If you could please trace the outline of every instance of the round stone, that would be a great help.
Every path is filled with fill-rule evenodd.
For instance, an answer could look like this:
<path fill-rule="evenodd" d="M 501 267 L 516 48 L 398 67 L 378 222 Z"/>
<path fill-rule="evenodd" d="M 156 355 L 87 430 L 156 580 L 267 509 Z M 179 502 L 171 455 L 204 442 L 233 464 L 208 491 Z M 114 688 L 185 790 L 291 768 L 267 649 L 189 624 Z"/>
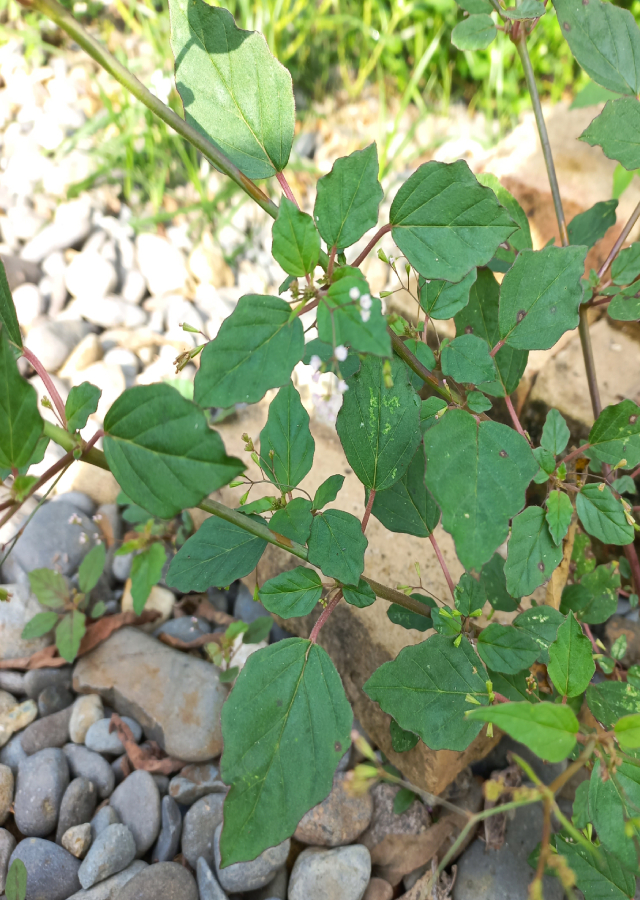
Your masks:
<path fill-rule="evenodd" d="M 60 748 L 67 742 L 69 735 L 69 723 L 72 711 L 71 706 L 58 712 L 33 722 L 22 732 L 21 741 L 23 748 L 27 754 L 31 755 L 44 749 L 53 747 Z"/>
<path fill-rule="evenodd" d="M 82 824 L 73 826 L 64 833 L 61 840 L 61 846 L 78 859 L 83 859 L 88 851 L 91 844 L 91 824 L 87 822 Z"/>
<path fill-rule="evenodd" d="M 119 816 L 111 806 L 104 806 L 95 814 L 91 820 L 92 836 L 94 842 L 98 835 L 102 833 L 109 825 L 116 824 L 120 824 Z"/>
<path fill-rule="evenodd" d="M 211 869 L 204 859 L 200 857 L 197 862 L 196 874 L 200 900 L 228 900 L 226 892 L 223 891 Z"/>
<path fill-rule="evenodd" d="M 178 852 L 182 828 L 182 816 L 178 804 L 169 795 L 162 798 L 161 811 L 162 824 L 159 836 L 152 852 L 152 862 L 171 862 Z"/>
<path fill-rule="evenodd" d="M 300 822 L 293 836 L 302 843 L 318 846 L 334 847 L 353 843 L 369 826 L 373 811 L 373 801 L 369 792 L 359 796 L 349 792 L 349 780 L 345 774 L 335 776 L 332 790 L 326 799 L 306 813 Z"/>
<path fill-rule="evenodd" d="M 290 839 L 286 840 L 274 847 L 269 848 L 252 861 L 235 863 L 221 869 L 221 857 L 219 844 L 222 825 L 218 825 L 215 833 L 214 847 L 216 875 L 221 885 L 227 892 L 236 893 L 258 889 L 270 882 L 279 868 L 286 862 L 290 848 Z"/>
<path fill-rule="evenodd" d="M 125 869 L 134 859 L 136 855 L 136 845 L 131 831 L 124 824 L 114 824 L 109 826 L 100 833 L 93 843 L 77 874 L 83 889 L 88 889 L 97 883 Z"/>
<path fill-rule="evenodd" d="M 288 892 L 288 900 L 362 900 L 370 879 L 371 871 L 371 859 L 368 849 L 362 845 L 354 845 L 327 850 L 313 847 L 303 851 L 298 857 L 291 873 Z"/>
<path fill-rule="evenodd" d="M 102 718 L 91 725 L 86 734 L 85 743 L 86 747 L 95 752 L 111 755 L 121 755 L 125 750 L 116 730 L 109 732 L 111 718 Z M 131 728 L 135 742 L 140 742 L 142 735 L 142 729 L 136 721 L 124 715 L 121 720 Z"/>
<path fill-rule="evenodd" d="M 136 844 L 137 856 L 141 857 L 151 848 L 159 833 L 161 825 L 161 811 L 160 794 L 151 774 L 143 770 L 135 770 L 116 789 L 111 796 L 110 803 L 124 824 L 131 830 Z"/>
<path fill-rule="evenodd" d="M 183 805 L 190 805 L 208 794 L 216 792 L 226 793 L 228 789 L 226 785 L 220 780 L 218 767 L 211 763 L 203 763 L 186 766 L 171 781 L 169 785 L 169 794 L 177 802 Z"/>
<path fill-rule="evenodd" d="M 73 776 L 78 777 L 82 776 L 93 782 L 97 789 L 100 798 L 104 799 L 112 794 L 115 784 L 115 776 L 108 762 L 100 755 L 89 750 L 81 745 L 71 743 L 64 745 L 63 750 Z"/>
<path fill-rule="evenodd" d="M 150 866 L 142 871 L 131 880 L 119 894 L 118 900 L 198 900 L 198 890 L 195 879 L 183 866 L 172 862 L 165 862 Z"/>
<path fill-rule="evenodd" d="M 96 694 L 87 694 L 77 698 L 74 705 L 69 728 L 70 738 L 73 743 L 84 744 L 86 736 L 90 726 L 104 717 L 104 710 L 102 700 L 100 696 Z"/>
<path fill-rule="evenodd" d="M 21 762 L 19 766 L 14 806 L 15 823 L 22 834 L 31 837 L 42 837 L 49 834 L 55 828 L 63 796 L 69 783 L 69 768 L 63 752 L 56 748 L 47 748 L 36 753 Z"/>
<path fill-rule="evenodd" d="M 73 694 L 65 687 L 61 685 L 51 685 L 43 690 L 38 696 L 37 700 L 39 716 L 43 718 L 63 710 L 72 705 L 74 698 Z"/>
<path fill-rule="evenodd" d="M 182 833 L 181 847 L 183 855 L 191 867 L 195 870 L 199 856 L 203 857 L 210 867 L 214 867 L 214 835 L 223 818 L 223 805 L 225 797 L 223 794 L 210 794 L 193 804 L 184 817 Z"/>
<path fill-rule="evenodd" d="M 90 822 L 94 814 L 97 802 L 97 791 L 93 782 L 84 777 L 79 777 L 72 780 L 65 791 L 61 803 L 56 834 L 56 842 L 61 843 L 64 833 L 72 827 Z"/>
<path fill-rule="evenodd" d="M 9 867 L 17 858 L 23 862 L 27 871 L 27 899 L 46 898 L 46 900 L 66 900 L 81 887 L 78 877 L 80 861 L 63 848 L 52 842 L 35 837 L 31 837 L 20 842 L 10 856 Z"/>
<path fill-rule="evenodd" d="M 6 878 L 9 865 L 9 860 L 16 846 L 16 840 L 13 834 L 4 828 L 0 828 L 0 890 L 4 890 L 6 882 Z"/>

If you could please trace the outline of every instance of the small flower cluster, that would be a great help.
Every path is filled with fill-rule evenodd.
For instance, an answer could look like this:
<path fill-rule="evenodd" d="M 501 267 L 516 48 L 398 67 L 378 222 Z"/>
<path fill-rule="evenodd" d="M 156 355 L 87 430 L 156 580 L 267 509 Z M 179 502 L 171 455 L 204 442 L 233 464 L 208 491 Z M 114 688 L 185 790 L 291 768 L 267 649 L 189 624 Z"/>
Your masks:
<path fill-rule="evenodd" d="M 369 294 L 361 294 L 358 287 L 355 286 L 350 289 L 349 294 L 350 299 L 354 301 L 359 300 L 360 313 L 363 323 L 365 323 L 369 320 L 371 312 L 372 300 Z"/>

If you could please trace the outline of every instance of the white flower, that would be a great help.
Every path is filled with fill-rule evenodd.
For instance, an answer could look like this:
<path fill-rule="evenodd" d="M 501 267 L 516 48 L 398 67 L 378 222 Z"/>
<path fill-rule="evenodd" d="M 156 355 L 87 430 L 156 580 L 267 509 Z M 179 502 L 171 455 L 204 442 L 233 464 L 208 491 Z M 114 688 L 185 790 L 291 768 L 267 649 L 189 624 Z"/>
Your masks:
<path fill-rule="evenodd" d="M 335 354 L 334 352 L 335 357 L 339 362 L 343 362 L 347 359 L 348 353 L 347 349 L 344 345 L 340 345 L 335 348 Z"/>
<path fill-rule="evenodd" d="M 311 358 L 309 364 L 315 373 L 319 373 L 318 372 L 322 364 L 322 360 L 319 356 L 314 354 Z"/>
<path fill-rule="evenodd" d="M 344 380 L 339 380 L 338 382 L 337 389 L 340 394 L 344 394 L 349 388 L 347 384 Z"/>
<path fill-rule="evenodd" d="M 392 266 L 393 266 L 396 260 L 394 256 L 390 255 L 388 258 L 389 265 Z"/>
<path fill-rule="evenodd" d="M 312 376 L 312 381 L 315 383 L 319 383 L 320 376 L 320 372 L 316 371 Z"/>
<path fill-rule="evenodd" d="M 370 311 L 366 310 L 362 310 L 361 313 L 361 318 L 363 323 L 369 322 L 368 321 L 370 317 Z"/>
<path fill-rule="evenodd" d="M 79 537 L 79 543 L 83 545 L 87 542 L 87 534 L 84 532 L 82 532 Z"/>
<path fill-rule="evenodd" d="M 361 310 L 370 310 L 372 305 L 372 301 L 369 294 L 363 294 L 360 299 L 360 306 Z"/>
<path fill-rule="evenodd" d="M 82 524 L 82 520 L 81 519 L 77 513 L 73 513 L 69 518 L 68 520 L 68 524 L 76 525 L 80 525 Z"/>
<path fill-rule="evenodd" d="M 349 292 L 349 296 L 351 300 L 357 300 L 360 296 L 360 290 L 355 286 L 351 288 Z"/>

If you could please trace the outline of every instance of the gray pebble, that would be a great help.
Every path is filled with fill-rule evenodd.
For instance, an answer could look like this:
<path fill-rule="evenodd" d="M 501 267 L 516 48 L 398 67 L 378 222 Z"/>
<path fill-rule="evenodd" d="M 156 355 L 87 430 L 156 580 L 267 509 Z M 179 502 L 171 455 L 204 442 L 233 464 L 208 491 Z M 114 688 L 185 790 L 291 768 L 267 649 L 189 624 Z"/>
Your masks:
<path fill-rule="evenodd" d="M 75 508 L 88 516 L 92 516 L 96 510 L 95 502 L 86 494 L 80 491 L 72 490 L 59 495 L 55 495 L 50 502 L 61 502 L 73 504 Z"/>
<path fill-rule="evenodd" d="M 193 804 L 184 816 L 181 845 L 183 855 L 191 867 L 195 869 L 199 857 L 203 857 L 209 866 L 214 867 L 214 835 L 216 829 L 223 819 L 223 805 L 225 797 L 221 794 L 210 794 Z"/>
<path fill-rule="evenodd" d="M 84 776 L 93 782 L 97 788 L 99 797 L 103 799 L 111 795 L 115 785 L 115 776 L 108 762 L 101 756 L 78 744 L 69 743 L 64 745 L 63 750 L 68 762 L 71 772 L 74 777 Z"/>
<path fill-rule="evenodd" d="M 220 780 L 218 768 L 212 763 L 186 765 L 171 781 L 169 787 L 169 795 L 182 805 L 190 805 L 210 793 L 218 792 L 226 793 L 228 789 L 226 785 Z"/>
<path fill-rule="evenodd" d="M 210 633 L 212 629 L 206 619 L 187 616 L 170 619 L 154 631 L 154 635 L 166 634 L 188 643 L 204 634 Z"/>
<path fill-rule="evenodd" d="M 23 862 L 27 871 L 27 889 L 26 900 L 65 900 L 80 888 L 78 877 L 80 861 L 55 843 L 36 837 L 31 837 L 20 842 L 10 856 L 9 867 L 17 858 Z"/>
<path fill-rule="evenodd" d="M 57 668 L 45 668 L 33 669 L 27 672 L 24 676 L 24 691 L 29 699 L 37 699 L 40 693 L 46 688 L 57 685 L 70 689 L 72 680 L 72 669 L 68 666 Z"/>
<path fill-rule="evenodd" d="M 270 615 L 261 603 L 255 601 L 252 594 L 244 584 L 240 584 L 234 604 L 234 609 L 233 616 L 249 624 L 259 618 Z"/>
<path fill-rule="evenodd" d="M 94 783 L 85 777 L 78 777 L 71 781 L 65 792 L 61 803 L 56 834 L 56 842 L 60 845 L 63 834 L 71 827 L 90 822 L 94 814 L 97 802 L 97 792 Z"/>
<path fill-rule="evenodd" d="M 0 763 L 9 766 L 12 770 L 16 777 L 20 762 L 28 756 L 22 747 L 21 738 L 21 734 L 16 734 L 10 740 L 0 751 Z"/>
<path fill-rule="evenodd" d="M 92 845 L 79 870 L 78 875 L 82 887 L 86 889 L 103 880 L 125 869 L 134 859 L 136 855 L 136 845 L 131 831 L 124 824 L 114 824 L 107 827 L 96 839 Z"/>
<path fill-rule="evenodd" d="M 115 785 L 119 785 L 125 778 L 129 772 L 126 753 L 111 762 L 111 768 L 113 772 L 115 780 Z"/>
<path fill-rule="evenodd" d="M 30 724 L 21 734 L 21 742 L 24 750 L 29 756 L 46 748 L 61 748 L 69 739 L 69 727 L 72 711 L 72 705 L 45 718 L 38 719 Z"/>
<path fill-rule="evenodd" d="M 86 890 L 83 889 L 72 895 L 68 900 L 119 900 L 122 888 L 137 874 L 148 867 L 147 863 L 140 860 L 134 860 L 127 868 L 120 872 Z"/>
<path fill-rule="evenodd" d="M 109 733 L 110 719 L 104 718 L 95 722 L 89 727 L 85 739 L 85 745 L 88 749 L 102 754 L 117 755 L 121 755 L 124 749 L 123 745 L 116 731 Z M 133 733 L 133 737 L 136 742 L 140 741 L 142 737 L 142 730 L 139 724 L 133 719 L 124 715 L 121 720 L 127 724 Z"/>
<path fill-rule="evenodd" d="M 221 869 L 220 840 L 222 825 L 216 828 L 214 844 L 216 875 L 222 887 L 230 893 L 237 893 L 261 888 L 273 879 L 276 872 L 286 862 L 290 848 L 290 839 L 286 840 L 274 847 L 269 848 L 252 861 L 235 863 Z M 369 880 L 367 876 L 365 887 Z"/>
<path fill-rule="evenodd" d="M 24 684 L 24 674 L 20 672 L 8 670 L 0 670 L 0 689 L 7 691 L 15 695 L 20 696 L 24 695 L 26 691 Z"/>
<path fill-rule="evenodd" d="M 101 808 L 95 814 L 91 820 L 92 835 L 92 839 L 95 843 L 96 838 L 110 825 L 115 824 L 120 824 L 120 818 L 114 809 L 110 805 Z"/>
<path fill-rule="evenodd" d="M 204 858 L 200 857 L 197 861 L 196 874 L 200 900 L 228 900 L 228 896 L 218 882 L 210 867 L 207 863 Z"/>
<path fill-rule="evenodd" d="M 30 837 L 42 837 L 49 834 L 55 828 L 63 796 L 69 783 L 69 768 L 63 752 L 56 748 L 47 748 L 36 753 L 21 762 L 18 772 L 14 811 L 16 825 L 23 834 Z"/>
<path fill-rule="evenodd" d="M 76 572 L 82 560 L 88 551 L 94 544 L 94 536 L 99 534 L 97 527 L 85 514 L 77 510 L 73 504 L 64 502 L 62 498 L 56 502 L 43 504 L 24 528 L 12 551 L 13 560 L 27 572 L 43 567 L 59 569 L 64 577 L 69 577 Z M 39 689 L 35 691 L 34 699 L 46 685 L 42 683 Z M 56 370 L 47 366 L 45 361 L 41 360 L 49 372 Z M 36 326 L 30 333 L 34 331 L 44 326 Z M 33 352 L 38 355 L 34 347 Z"/>
<path fill-rule="evenodd" d="M 283 866 L 276 874 L 272 881 L 262 888 L 255 891 L 248 892 L 245 896 L 244 900 L 286 900 L 289 877 L 286 866 Z"/>
<path fill-rule="evenodd" d="M 9 860 L 16 846 L 16 839 L 10 832 L 3 828 L 0 828 L 0 891 L 4 890 L 9 864 Z"/>
<path fill-rule="evenodd" d="M 161 817 L 162 823 L 160 833 L 152 852 L 152 862 L 165 862 L 173 860 L 178 851 L 182 829 L 182 818 L 180 810 L 176 802 L 169 796 L 165 796 L 162 801 L 161 808 Z"/>
<path fill-rule="evenodd" d="M 134 553 L 128 553 L 123 555 L 114 555 L 112 563 L 112 573 L 115 579 L 124 583 L 129 578 L 133 561 Z"/>
<path fill-rule="evenodd" d="M 67 688 L 62 685 L 50 685 L 40 692 L 37 699 L 39 716 L 43 718 L 63 710 L 70 706 L 74 700 L 74 696 Z"/>
<path fill-rule="evenodd" d="M 111 796 L 110 804 L 115 810 L 124 824 L 128 826 L 132 833 L 135 841 L 138 857 L 142 857 L 151 847 L 159 834 L 161 825 L 161 807 L 159 791 L 150 773 L 143 770 L 136 770 L 128 776 L 122 784 L 118 786 Z"/>
<path fill-rule="evenodd" d="M 157 773 L 152 773 L 152 776 L 157 787 L 161 797 L 165 796 L 168 792 L 169 788 L 169 778 L 165 775 Z"/>
<path fill-rule="evenodd" d="M 313 847 L 304 850 L 298 857 L 292 871 L 288 891 L 289 900 L 308 900 L 313 897 L 334 898 L 342 900 L 361 900 L 369 883 L 371 872 L 371 859 L 369 851 L 364 845 L 353 845 L 328 849 Z"/>
<path fill-rule="evenodd" d="M 198 900 L 198 891 L 195 879 L 184 867 L 176 863 L 169 862 L 153 865 L 144 870 L 128 883 L 120 895 L 119 900 Z"/>

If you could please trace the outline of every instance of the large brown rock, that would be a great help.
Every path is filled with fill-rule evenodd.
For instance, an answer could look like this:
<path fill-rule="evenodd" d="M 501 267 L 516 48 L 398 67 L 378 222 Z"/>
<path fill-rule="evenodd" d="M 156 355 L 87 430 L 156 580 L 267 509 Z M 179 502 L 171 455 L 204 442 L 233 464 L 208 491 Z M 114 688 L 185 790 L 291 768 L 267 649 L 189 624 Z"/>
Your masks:
<path fill-rule="evenodd" d="M 208 662 L 172 649 L 136 628 L 123 628 L 77 662 L 74 670 L 73 687 L 78 692 L 100 694 L 119 714 L 130 716 L 141 724 L 147 737 L 157 741 L 171 756 L 190 762 L 206 761 L 216 756 L 223 750 L 220 720 L 221 707 L 228 693 L 218 680 L 218 670 Z"/>

